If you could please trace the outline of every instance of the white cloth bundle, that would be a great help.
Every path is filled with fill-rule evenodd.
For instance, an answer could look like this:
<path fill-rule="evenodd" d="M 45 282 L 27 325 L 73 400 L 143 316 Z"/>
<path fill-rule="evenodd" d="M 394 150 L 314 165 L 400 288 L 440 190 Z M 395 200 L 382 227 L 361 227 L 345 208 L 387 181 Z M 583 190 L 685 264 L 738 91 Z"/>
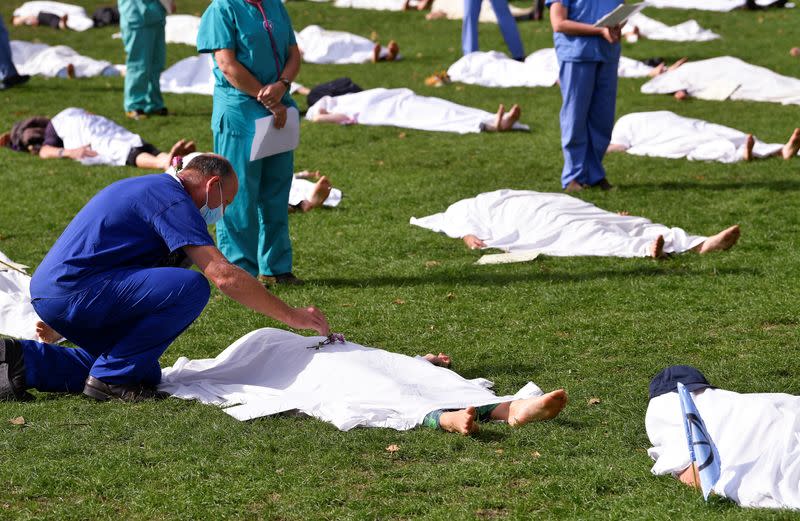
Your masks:
<path fill-rule="evenodd" d="M 456 20 L 461 20 L 464 16 L 464 0 L 434 0 L 431 6 L 431 12 L 444 12 L 447 19 Z M 479 22 L 497 24 L 497 17 L 489 1 L 482 2 L 479 17 Z M 521 8 L 509 3 L 510 11 L 513 17 L 520 18 L 528 16 L 533 12 L 533 8 Z"/>
<path fill-rule="evenodd" d="M 163 72 L 160 77 L 160 88 L 162 92 L 182 94 L 190 93 L 194 94 L 213 95 L 215 80 L 213 72 L 213 59 L 211 54 L 202 54 L 180 60 Z"/>
<path fill-rule="evenodd" d="M 309 25 L 296 34 L 297 43 L 302 53 L 303 61 L 318 64 L 357 64 L 371 62 L 375 43 L 364 37 L 347 32 L 326 30 L 316 25 Z M 382 58 L 388 54 L 388 50 L 383 46 L 380 52 Z"/>
<path fill-rule="evenodd" d="M 23 267 L 11 261 L 7 256 L 0 252 L 0 334 L 7 335 L 23 339 L 37 339 L 35 326 L 39 318 L 33 309 L 29 289 L 31 277 L 24 273 Z"/>
<path fill-rule="evenodd" d="M 485 52 L 477 51 L 463 56 L 448 68 L 447 74 L 453 81 L 489 87 L 549 87 L 556 84 L 559 74 L 559 65 L 554 48 L 544 48 L 531 53 L 523 62 L 519 62 L 500 52 L 494 51 Z M 618 77 L 634 78 L 647 76 L 654 68 L 641 62 L 621 56 L 618 68 Z"/>
<path fill-rule="evenodd" d="M 720 38 L 720 36 L 712 31 L 701 27 L 698 22 L 692 19 L 677 25 L 669 26 L 657 20 L 648 17 L 640 12 L 635 14 L 629 18 L 626 24 L 623 28 L 623 33 L 630 30 L 634 27 L 639 28 L 639 35 L 644 38 L 656 40 L 686 42 L 689 41 L 708 41 Z"/>
<path fill-rule="evenodd" d="M 165 33 L 165 39 L 166 43 L 175 43 L 189 45 L 196 48 L 197 36 L 199 31 L 200 17 L 191 15 L 179 14 L 172 14 L 166 16 Z"/>
<path fill-rule="evenodd" d="M 764 67 L 753 65 L 731 56 L 725 56 L 686 63 L 674 70 L 666 72 L 650 80 L 641 87 L 641 92 L 647 94 L 670 94 L 684 89 L 692 96 L 702 99 L 718 99 L 715 94 L 718 86 L 732 86 L 730 100 L 745 100 L 771 102 L 786 104 L 800 104 L 800 79 L 781 75 Z"/>
<path fill-rule="evenodd" d="M 289 205 L 293 206 L 297 206 L 304 200 L 310 200 L 313 192 L 315 183 L 305 179 L 299 178 L 294 175 L 292 182 L 289 197 Z M 322 206 L 331 207 L 335 207 L 339 205 L 342 199 L 342 191 L 336 188 L 332 188 L 329 194 Z"/>
<path fill-rule="evenodd" d="M 800 397 L 778 393 L 743 394 L 720 389 L 709 388 L 691 393 L 712 440 L 718 448 L 721 470 L 720 478 L 713 490 L 718 495 L 729 498 L 744 507 L 779 508 L 800 509 Z M 690 460 L 678 393 L 672 392 L 653 398 L 648 405 L 645 421 L 648 436 L 653 446 L 647 452 L 655 462 L 651 473 L 658 475 L 672 473 L 676 475 L 690 464 Z"/>
<path fill-rule="evenodd" d="M 13 40 L 10 43 L 13 62 L 19 74 L 40 75 L 47 77 L 65 76 L 67 65 L 72 63 L 76 77 L 115 76 L 120 75 L 121 66 L 116 66 L 105 60 L 97 60 L 81 55 L 71 48 L 63 45 L 51 46 L 44 44 Z"/>
<path fill-rule="evenodd" d="M 694 160 L 716 161 L 730 163 L 743 160 L 747 134 L 738 130 L 701 120 L 680 116 L 670 111 L 656 111 L 626 114 L 618 120 L 612 132 L 611 144 L 625 145 L 627 153 L 635 155 Z M 767 157 L 782 150 L 782 144 L 768 144 L 756 139 L 753 151 L 754 157 Z"/>
<path fill-rule="evenodd" d="M 449 206 L 444 212 L 421 218 L 412 217 L 409 223 L 456 238 L 474 235 L 485 242 L 487 248 L 496 248 L 510 252 L 535 250 L 547 255 L 558 256 L 587 256 L 646 257 L 650 255 L 652 243 L 660 234 L 665 240 L 663 252 L 678 253 L 686 251 L 702 243 L 706 237 L 688 235 L 684 230 L 653 223 L 644 217 L 624 216 L 603 210 L 589 203 L 565 194 L 502 189 L 459 201 Z"/>
<path fill-rule="evenodd" d="M 354 8 L 376 10 L 401 11 L 404 9 L 405 0 L 334 0 L 334 6 L 341 8 Z M 414 1 L 411 6 L 416 5 Z"/>
<path fill-rule="evenodd" d="M 226 407 L 224 411 L 240 421 L 295 410 L 331 423 L 341 430 L 346 431 L 358 426 L 379 427 L 407 430 L 417 426 L 429 412 L 440 409 L 457 409 L 503 402 L 542 394 L 538 387 L 530 383 L 513 396 L 496 396 L 486 388 L 486 380 L 467 380 L 450 370 L 435 366 L 424 360 L 360 345 L 350 342 L 327 345 L 318 350 L 306 348 L 317 344 L 325 337 L 305 337 L 284 330 L 265 328 L 251 332 L 238 340 L 213 359 L 195 360 L 180 358 L 172 367 L 163 369 L 160 389 L 180 398 L 197 400 Z"/>
<path fill-rule="evenodd" d="M 84 8 L 80 6 L 53 1 L 41 0 L 26 2 L 18 8 L 14 10 L 13 16 L 37 16 L 41 12 L 45 12 L 53 14 L 60 17 L 67 16 L 66 26 L 70 29 L 82 32 L 94 27 L 94 23 L 92 19 L 88 17 Z"/>
<path fill-rule="evenodd" d="M 658 8 L 666 8 L 693 9 L 710 11 L 725 12 L 746 6 L 746 0 L 648 0 L 647 1 L 648 6 Z M 757 0 L 755 3 L 763 7 L 772 3 L 776 0 Z"/>
<path fill-rule="evenodd" d="M 57 133 L 64 143 L 64 148 L 77 148 L 88 144 L 99 155 L 82 159 L 81 163 L 88 165 L 101 164 L 121 166 L 125 165 L 130 149 L 144 145 L 139 135 L 131 132 L 105 117 L 89 113 L 83 109 L 71 107 L 61 111 L 51 121 Z"/>
<path fill-rule="evenodd" d="M 359 124 L 370 125 L 385 125 L 422 130 L 448 132 L 453 132 L 461 134 L 481 132 L 485 125 L 493 122 L 494 114 L 475 108 L 463 106 L 440 98 L 421 96 L 406 88 L 392 89 L 378 88 L 335 97 L 325 96 L 307 110 L 306 118 L 312 121 L 322 108 L 331 113 L 345 114 Z M 512 128 L 519 130 L 529 130 L 528 126 L 516 122 Z"/>

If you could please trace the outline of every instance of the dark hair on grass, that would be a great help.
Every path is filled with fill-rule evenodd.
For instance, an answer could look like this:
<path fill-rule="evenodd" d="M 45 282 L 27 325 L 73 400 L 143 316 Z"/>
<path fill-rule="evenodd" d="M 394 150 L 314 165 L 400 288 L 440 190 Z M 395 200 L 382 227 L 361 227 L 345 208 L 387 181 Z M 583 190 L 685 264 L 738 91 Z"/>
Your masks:
<path fill-rule="evenodd" d="M 180 170 L 184 173 L 194 172 L 204 178 L 208 178 L 214 176 L 219 176 L 223 179 L 236 174 L 229 161 L 221 156 L 208 154 L 204 154 L 193 158 Z"/>

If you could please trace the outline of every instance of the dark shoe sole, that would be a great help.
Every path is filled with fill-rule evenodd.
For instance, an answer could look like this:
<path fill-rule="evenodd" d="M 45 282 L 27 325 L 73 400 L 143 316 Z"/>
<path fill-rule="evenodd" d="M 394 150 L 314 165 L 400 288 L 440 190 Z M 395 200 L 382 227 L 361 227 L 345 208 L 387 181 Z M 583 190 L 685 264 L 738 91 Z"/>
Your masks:
<path fill-rule="evenodd" d="M 83 395 L 101 402 L 108 401 L 114 399 L 129 402 L 139 402 L 147 400 L 159 400 L 169 397 L 168 393 L 158 391 L 154 389 L 141 386 L 128 386 L 116 385 L 112 386 L 94 377 L 89 376 L 86 381 L 83 391 Z"/>
<path fill-rule="evenodd" d="M 9 339 L 0 339 L 0 401 L 29 401 L 35 399 L 32 395 L 26 391 L 25 372 L 24 362 L 21 345 L 15 340 Z"/>

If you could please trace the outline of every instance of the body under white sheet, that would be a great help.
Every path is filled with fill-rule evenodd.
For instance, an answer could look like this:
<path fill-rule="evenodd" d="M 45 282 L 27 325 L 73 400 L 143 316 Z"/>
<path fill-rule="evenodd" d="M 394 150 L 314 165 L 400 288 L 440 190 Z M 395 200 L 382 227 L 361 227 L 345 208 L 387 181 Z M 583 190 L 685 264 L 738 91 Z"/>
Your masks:
<path fill-rule="evenodd" d="M 74 68 L 75 77 L 119 76 L 123 67 L 104 60 L 97 60 L 80 54 L 72 48 L 63 45 L 53 46 L 41 43 L 12 40 L 10 44 L 13 62 L 19 74 L 38 75 L 49 77 L 67 77 L 67 67 L 70 63 Z"/>
<path fill-rule="evenodd" d="M 23 339 L 37 339 L 35 326 L 39 318 L 33 308 L 29 291 L 30 277 L 25 271 L 24 267 L 12 261 L 0 251 L 0 335 L 5 335 Z"/>
<path fill-rule="evenodd" d="M 38 0 L 25 2 L 13 12 L 13 16 L 19 16 L 23 17 L 34 16 L 38 16 L 42 12 L 53 14 L 60 17 L 67 16 L 66 26 L 70 29 L 81 32 L 94 27 L 94 22 L 87 14 L 84 8 L 78 5 L 46 0 Z"/>
<path fill-rule="evenodd" d="M 634 27 L 638 28 L 639 36 L 646 39 L 667 41 L 686 42 L 693 41 L 697 42 L 710 41 L 721 37 L 712 31 L 701 27 L 698 22 L 693 19 L 671 26 L 647 16 L 640 12 L 631 16 L 623 27 L 623 34 Z"/>

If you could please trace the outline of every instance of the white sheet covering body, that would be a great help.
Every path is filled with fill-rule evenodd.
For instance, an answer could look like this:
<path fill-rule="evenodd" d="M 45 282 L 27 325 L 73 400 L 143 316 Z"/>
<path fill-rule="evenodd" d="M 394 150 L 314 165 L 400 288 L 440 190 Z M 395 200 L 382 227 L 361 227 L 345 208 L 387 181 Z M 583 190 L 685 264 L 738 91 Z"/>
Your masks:
<path fill-rule="evenodd" d="M 171 14 L 166 16 L 165 33 L 165 41 L 168 43 L 175 43 L 189 45 L 195 48 L 200 24 L 200 17 L 192 15 L 180 14 Z"/>
<path fill-rule="evenodd" d="M 44 44 L 16 40 L 12 40 L 10 44 L 13 62 L 19 74 L 40 75 L 47 77 L 65 76 L 68 63 L 74 65 L 75 77 L 93 77 L 102 75 L 111 76 L 118 76 L 120 72 L 119 68 L 104 60 L 97 60 L 81 55 L 71 48 L 63 45 L 51 46 Z"/>
<path fill-rule="evenodd" d="M 489 87 L 550 87 L 556 84 L 559 74 L 559 66 L 554 48 L 544 48 L 536 51 L 527 56 L 524 62 L 519 62 L 500 52 L 494 51 L 483 52 L 477 51 L 463 56 L 448 68 L 447 74 L 453 81 Z M 644 63 L 621 56 L 618 69 L 619 77 L 632 78 L 645 77 L 654 69 Z"/>
<path fill-rule="evenodd" d="M 718 495 L 729 498 L 744 507 L 783 508 L 800 509 L 800 397 L 777 393 L 743 394 L 720 389 L 707 389 L 691 394 L 711 437 L 718 449 L 721 466 L 721 476 L 713 490 Z M 658 475 L 672 473 L 676 475 L 688 466 L 690 462 L 678 394 L 673 392 L 652 399 L 648 406 L 645 421 L 648 436 L 653 446 L 647 452 L 655 462 L 651 473 Z"/>
<path fill-rule="evenodd" d="M 714 99 L 715 85 L 739 85 L 729 98 L 733 100 L 745 100 L 791 104 L 800 104 L 800 79 L 781 75 L 769 69 L 750 64 L 732 56 L 725 56 L 686 63 L 674 70 L 666 72 L 650 80 L 641 87 L 641 92 L 647 94 L 670 94 L 684 89 L 692 96 L 702 99 Z"/>
<path fill-rule="evenodd" d="M 661 8 L 695 9 L 700 10 L 723 12 L 731 11 L 745 6 L 746 0 L 647 0 L 648 6 L 652 7 Z M 765 6 L 774 2 L 774 0 L 756 0 L 757 5 Z"/>
<path fill-rule="evenodd" d="M 342 8 L 354 8 L 376 10 L 399 11 L 403 11 L 405 0 L 334 0 L 334 6 Z M 416 5 L 414 1 L 411 6 Z"/>
<path fill-rule="evenodd" d="M 39 319 L 32 306 L 29 290 L 30 276 L 14 269 L 6 265 L 17 266 L 6 256 L 0 251 L 0 292 L 0 334 L 25 339 L 36 339 L 35 325 Z"/>
<path fill-rule="evenodd" d="M 639 28 L 639 35 L 644 38 L 655 40 L 683 42 L 694 41 L 708 41 L 720 38 L 720 36 L 712 31 L 702 28 L 697 21 L 691 19 L 679 24 L 673 26 L 669 26 L 657 20 L 648 17 L 640 12 L 635 14 L 629 18 L 623 29 L 623 33 L 635 27 Z"/>
<path fill-rule="evenodd" d="M 464 15 L 464 0 L 435 0 L 431 5 L 431 12 L 441 12 L 445 13 L 447 19 L 456 20 L 462 20 Z M 479 17 L 479 22 L 497 24 L 497 17 L 489 1 L 482 2 Z M 517 18 L 529 16 L 532 12 L 534 8 L 522 8 L 509 3 L 510 13 Z"/>
<path fill-rule="evenodd" d="M 618 120 L 612 132 L 611 143 L 626 146 L 629 154 L 663 158 L 715 161 L 730 163 L 743 160 L 747 134 L 735 129 L 697 119 L 680 116 L 669 111 L 655 111 L 626 114 Z M 766 157 L 780 152 L 782 144 L 769 144 L 756 139 L 753 151 L 754 157 Z"/>
<path fill-rule="evenodd" d="M 160 77 L 160 91 L 180 94 L 193 93 L 191 94 L 213 95 L 215 80 L 213 73 L 213 59 L 211 54 L 204 54 L 190 57 L 180 60 L 163 72 Z"/>
<path fill-rule="evenodd" d="M 304 200 L 309 200 L 311 199 L 315 183 L 305 179 L 294 177 L 293 178 L 290 190 L 288 205 L 297 206 Z M 339 205 L 342 199 L 342 191 L 336 188 L 331 188 L 330 194 L 323 203 L 323 206 L 331 207 L 335 207 Z"/>
<path fill-rule="evenodd" d="M 589 203 L 565 194 L 502 189 L 453 203 L 444 212 L 421 218 L 412 217 L 410 223 L 457 239 L 472 234 L 485 242 L 487 248 L 496 248 L 510 252 L 537 250 L 543 254 L 555 256 L 588 256 L 649 257 L 652 243 L 660 234 L 665 238 L 664 253 L 678 253 L 686 251 L 702 243 L 707 238 L 688 235 L 684 230 L 653 223 L 643 217 L 623 216 L 601 209 Z"/>
<path fill-rule="evenodd" d="M 345 114 L 360 124 L 369 125 L 384 125 L 430 131 L 453 132 L 461 134 L 481 132 L 485 125 L 493 122 L 494 115 L 486 111 L 457 104 L 440 98 L 420 96 L 409 89 L 402 88 L 394 89 L 377 88 L 335 97 L 325 96 L 307 110 L 306 118 L 311 121 L 323 108 L 329 113 Z M 516 122 L 512 128 L 519 130 L 529 130 L 528 126 Z"/>
<path fill-rule="evenodd" d="M 36 16 L 41 12 L 51 13 L 60 17 L 67 16 L 67 20 L 66 24 L 69 29 L 82 32 L 94 27 L 94 22 L 87 14 L 84 8 L 80 6 L 60 2 L 43 0 L 26 2 L 18 8 L 14 10 L 13 16 Z"/>
<path fill-rule="evenodd" d="M 65 148 L 75 148 L 89 144 L 98 155 L 82 159 L 81 163 L 88 165 L 93 164 L 102 164 L 124 166 L 131 148 L 140 147 L 143 143 L 141 137 L 131 132 L 105 117 L 89 113 L 83 109 L 71 107 L 61 111 L 51 121 L 58 135 L 63 141 Z"/>
<path fill-rule="evenodd" d="M 541 394 L 541 390 L 533 384 L 526 385 L 517 395 L 499 397 L 487 389 L 485 380 L 470 381 L 447 369 L 437 367 L 424 360 L 352 343 L 326 345 L 321 350 L 307 349 L 325 337 L 304 337 L 284 330 L 264 328 L 245 335 L 213 359 L 193 360 L 181 358 L 171 367 L 163 370 L 159 388 L 179 398 L 197 400 L 226 407 L 225 412 L 242 421 L 295 409 L 333 424 L 341 430 L 346 431 L 358 426 L 379 427 L 407 430 L 417 426 L 429 412 L 439 409 L 456 409 L 502 402 Z"/>
<path fill-rule="evenodd" d="M 301 49 L 303 61 L 318 64 L 354 64 L 367 63 L 372 61 L 373 49 L 376 44 L 367 38 L 347 32 L 327 30 L 317 25 L 309 25 L 296 34 L 297 46 Z M 388 49 L 382 47 L 380 52 L 383 58 L 388 54 Z"/>

